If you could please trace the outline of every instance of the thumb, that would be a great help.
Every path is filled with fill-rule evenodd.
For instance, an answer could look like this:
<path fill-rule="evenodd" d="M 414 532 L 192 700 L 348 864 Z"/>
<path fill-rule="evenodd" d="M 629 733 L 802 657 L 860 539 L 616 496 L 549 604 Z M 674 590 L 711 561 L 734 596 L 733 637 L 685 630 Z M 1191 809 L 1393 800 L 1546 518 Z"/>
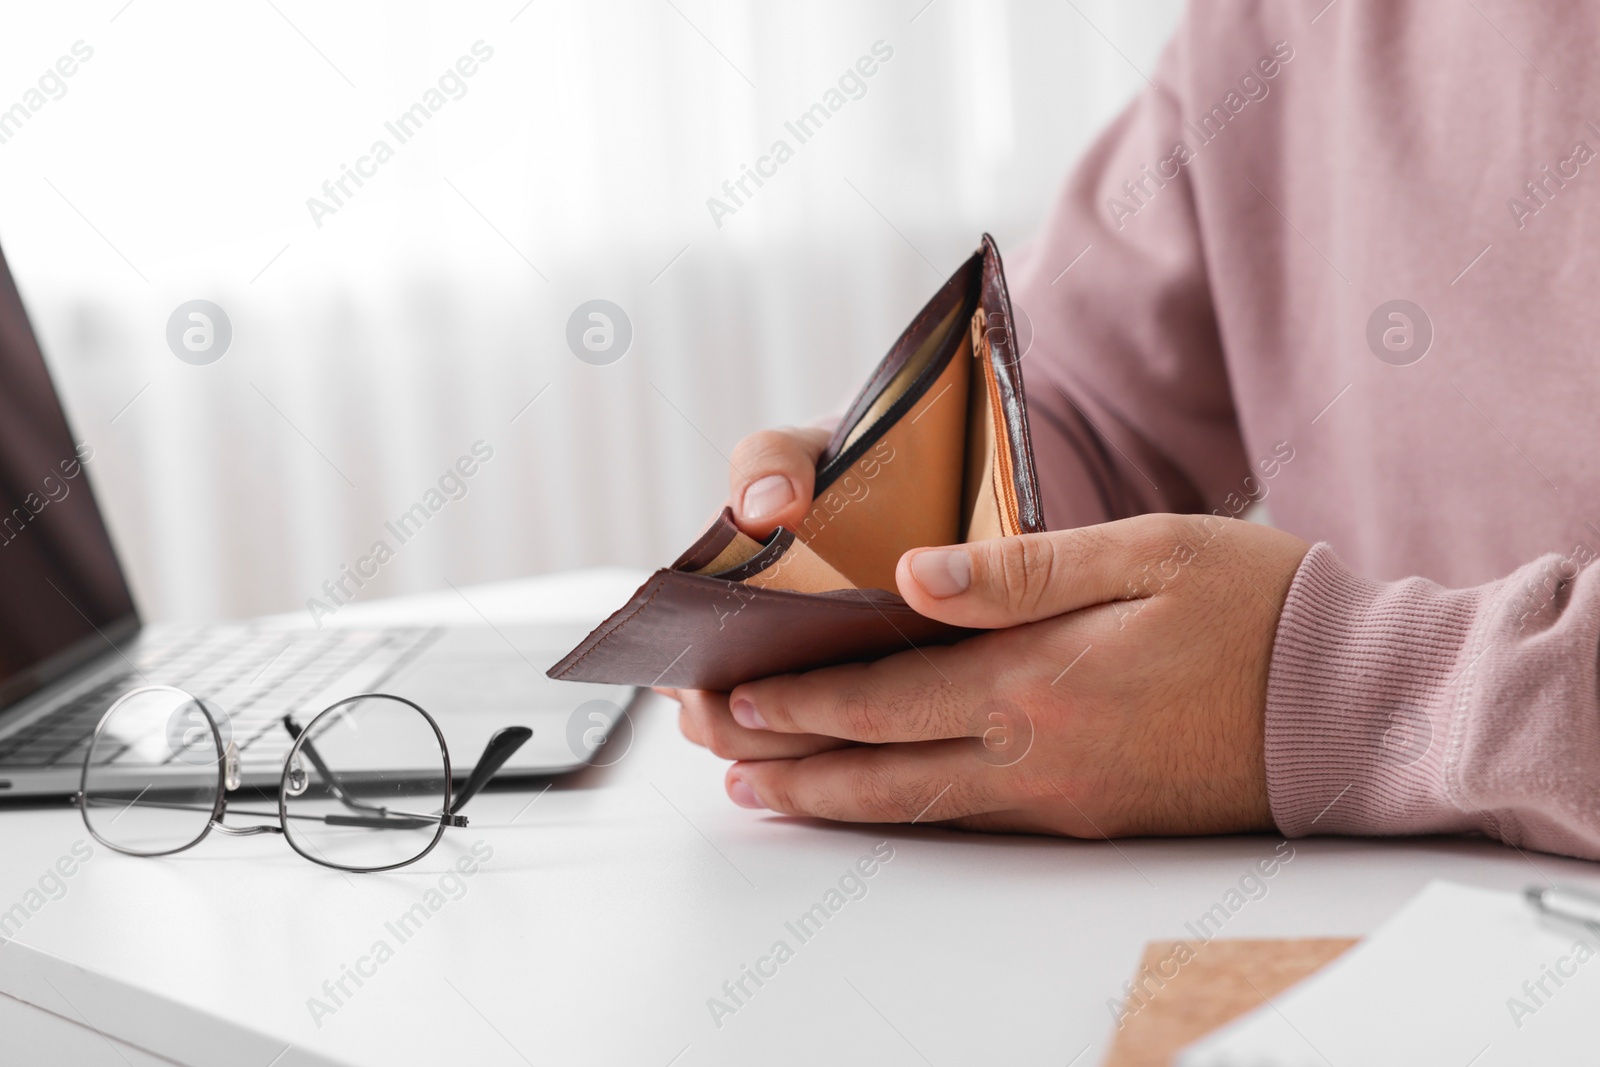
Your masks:
<path fill-rule="evenodd" d="M 895 574 L 899 591 L 913 609 L 926 616 L 963 627 L 996 628 L 1025 624 L 1098 604 L 1143 596 L 1146 589 L 1133 580 L 1150 557 L 1149 537 L 1138 518 L 1073 530 L 1011 536 L 947 547 L 916 549 L 902 555 Z"/>
<path fill-rule="evenodd" d="M 730 469 L 730 501 L 737 523 L 745 533 L 763 538 L 779 526 L 794 528 L 800 525 L 811 510 L 817 459 L 825 448 L 831 435 L 829 431 L 817 428 L 793 428 L 758 432 L 741 440 L 732 454 Z"/>

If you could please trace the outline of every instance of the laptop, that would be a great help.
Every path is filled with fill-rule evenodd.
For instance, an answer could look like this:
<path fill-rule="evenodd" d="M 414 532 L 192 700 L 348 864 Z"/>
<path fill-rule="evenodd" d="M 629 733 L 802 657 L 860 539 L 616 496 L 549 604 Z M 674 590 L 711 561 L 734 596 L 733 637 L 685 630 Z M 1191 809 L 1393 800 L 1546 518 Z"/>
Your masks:
<path fill-rule="evenodd" d="M 239 748 L 244 786 L 276 789 L 291 740 L 281 721 L 290 714 L 302 725 L 340 698 L 381 691 L 412 699 L 432 715 L 447 740 L 454 778 L 465 780 L 490 736 L 503 726 L 528 726 L 534 733 L 502 769 L 499 776 L 553 776 L 591 763 L 616 731 L 614 749 L 626 743 L 618 726 L 635 691 L 628 687 L 551 681 L 542 673 L 587 634 L 588 625 L 381 628 L 327 625 L 318 628 L 269 620 L 203 625 L 144 625 L 91 487 L 92 447 L 72 433 L 4 257 L 0 252 L 0 799 L 74 794 L 89 741 L 101 717 L 119 696 L 143 685 L 173 685 L 202 698 L 227 721 L 218 724 Z M 406 767 L 383 767 L 384 752 L 365 754 L 372 769 L 406 771 Z"/>

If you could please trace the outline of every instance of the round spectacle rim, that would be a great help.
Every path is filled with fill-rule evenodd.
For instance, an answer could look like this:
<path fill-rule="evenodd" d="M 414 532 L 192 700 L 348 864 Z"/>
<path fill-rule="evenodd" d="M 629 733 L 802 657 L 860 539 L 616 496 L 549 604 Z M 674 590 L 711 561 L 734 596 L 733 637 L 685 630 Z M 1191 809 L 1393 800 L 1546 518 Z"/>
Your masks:
<path fill-rule="evenodd" d="M 453 778 L 448 748 L 438 724 L 428 712 L 413 701 L 393 694 L 364 693 L 342 699 L 324 709 L 299 731 L 285 760 L 280 776 L 278 794 L 278 812 L 284 837 L 294 851 L 314 863 L 331 869 L 363 873 L 377 873 L 407 866 L 424 858 L 438 845 L 447 827 L 467 825 L 465 817 L 452 814 Z M 408 859 L 377 866 L 339 864 L 313 854 L 300 847 L 296 835 L 287 831 L 290 819 L 302 817 L 289 813 L 290 777 L 297 756 L 303 754 L 321 771 L 332 785 L 335 796 L 348 806 L 362 808 L 371 806 L 343 797 L 337 784 L 338 779 L 315 754 L 314 735 L 320 722 L 346 707 L 375 699 L 397 702 L 417 712 L 427 724 L 438 746 L 443 768 L 442 792 L 443 801 L 439 815 L 410 812 L 397 813 L 406 818 L 437 823 L 434 834 L 425 847 Z M 373 817 L 387 819 L 388 809 L 378 808 L 382 815 Z M 362 825 L 355 822 L 356 817 L 349 817 L 351 825 Z M 324 820 L 336 820 L 338 816 L 324 816 Z M 285 724 L 293 728 L 292 721 L 285 717 Z"/>
<path fill-rule="evenodd" d="M 147 685 L 128 691 L 117 698 L 100 718 L 91 736 L 80 775 L 79 789 L 75 799 L 86 828 L 97 842 L 114 851 L 130 856 L 153 857 L 177 854 L 194 847 L 206 838 L 214 827 L 218 827 L 226 806 L 226 752 L 219 728 L 206 702 L 180 687 L 166 685 Z M 112 841 L 100 833 L 90 815 L 91 796 L 89 778 L 95 766 L 94 759 L 97 746 L 103 738 L 106 727 L 118 712 L 136 698 L 142 698 L 155 693 L 168 693 L 181 697 L 186 704 L 193 704 L 205 718 L 215 746 L 217 775 L 214 797 L 209 817 L 196 836 L 185 844 L 171 848 L 147 850 L 135 849 Z M 188 810 L 206 810 L 201 807 Z"/>

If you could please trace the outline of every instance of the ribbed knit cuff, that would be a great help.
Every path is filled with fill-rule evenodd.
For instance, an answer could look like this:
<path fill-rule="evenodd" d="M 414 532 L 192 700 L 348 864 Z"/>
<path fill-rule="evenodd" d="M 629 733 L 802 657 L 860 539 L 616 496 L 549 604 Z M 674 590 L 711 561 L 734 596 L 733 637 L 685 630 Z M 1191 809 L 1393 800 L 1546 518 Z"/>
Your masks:
<path fill-rule="evenodd" d="M 1453 691 L 1463 667 L 1471 666 L 1470 638 L 1483 593 L 1475 590 L 1448 590 L 1420 578 L 1379 584 L 1355 577 L 1324 542 L 1307 554 L 1292 584 L 1278 625 L 1269 677 L 1266 718 L 1266 756 L 1269 796 L 1274 819 L 1284 834 L 1391 834 L 1460 831 L 1479 823 L 1447 801 L 1445 780 Z"/>

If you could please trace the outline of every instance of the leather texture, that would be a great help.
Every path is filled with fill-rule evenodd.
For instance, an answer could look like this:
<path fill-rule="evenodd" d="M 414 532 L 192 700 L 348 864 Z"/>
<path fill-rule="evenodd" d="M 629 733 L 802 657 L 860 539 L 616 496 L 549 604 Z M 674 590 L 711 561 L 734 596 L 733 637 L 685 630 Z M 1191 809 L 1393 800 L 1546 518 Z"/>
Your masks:
<path fill-rule="evenodd" d="M 777 531 L 748 563 L 714 573 L 700 573 L 734 543 L 730 513 L 726 512 L 673 566 L 657 571 L 624 605 L 546 673 L 558 680 L 721 690 L 758 678 L 883 657 L 923 646 L 950 643 L 973 633 L 918 615 L 895 593 L 879 587 L 803 592 L 757 583 L 754 575 L 775 573 L 771 561 L 790 547 L 814 543 L 807 530 Z M 989 465 L 1004 535 L 1045 530 L 1029 435 L 1017 339 L 999 251 L 987 233 L 978 249 L 939 290 L 892 347 L 851 406 L 819 461 L 815 497 L 819 501 L 882 456 L 884 438 L 906 418 L 920 419 L 938 398 L 928 392 L 954 358 L 972 359 L 971 389 L 987 389 L 994 453 Z M 828 560 L 847 575 L 851 571 L 840 558 Z"/>
<path fill-rule="evenodd" d="M 895 594 L 876 589 L 807 593 L 761 587 L 662 568 L 649 578 L 624 608 L 612 616 L 548 673 L 556 679 L 726 691 L 745 681 L 856 660 L 874 659 L 910 648 L 951 642 L 970 633 L 919 615 Z"/>

